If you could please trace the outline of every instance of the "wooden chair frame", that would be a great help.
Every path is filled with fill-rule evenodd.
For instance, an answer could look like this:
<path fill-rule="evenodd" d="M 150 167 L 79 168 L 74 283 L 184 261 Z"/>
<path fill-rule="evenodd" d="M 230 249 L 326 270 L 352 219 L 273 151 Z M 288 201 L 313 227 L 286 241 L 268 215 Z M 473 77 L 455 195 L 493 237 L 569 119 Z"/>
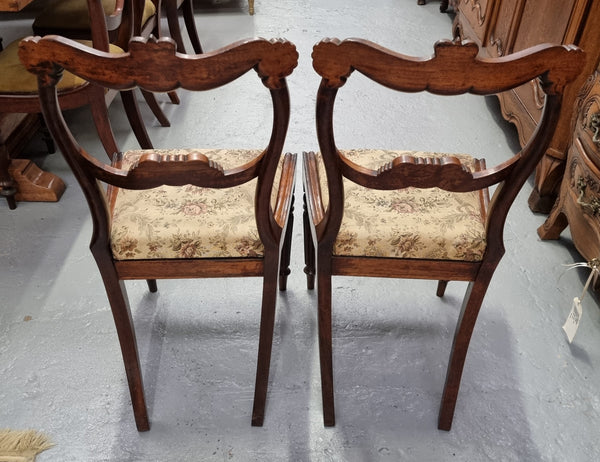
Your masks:
<path fill-rule="evenodd" d="M 576 77 L 584 62 L 583 53 L 574 47 L 542 45 L 507 57 L 492 59 L 479 58 L 477 44 L 446 41 L 436 42 L 434 56 L 429 59 L 413 58 L 396 53 L 365 40 L 355 39 L 346 40 L 326 39 L 317 44 L 313 51 L 313 67 L 322 78 L 317 97 L 316 113 L 318 141 L 326 172 L 329 201 L 327 209 L 323 207 L 315 153 L 305 153 L 303 163 L 305 198 L 304 228 L 305 232 L 305 257 L 308 289 L 313 288 L 316 274 L 318 289 L 318 323 L 324 421 L 326 426 L 335 425 L 332 350 L 332 275 L 428 279 L 439 280 L 437 296 L 443 295 L 447 280 L 469 281 L 452 345 L 438 423 L 439 429 L 450 430 L 467 350 L 480 307 L 495 269 L 504 253 L 503 232 L 507 213 L 517 194 L 538 163 L 550 141 L 559 115 L 564 85 Z M 401 92 L 428 92 L 441 95 L 455 95 L 467 93 L 487 95 L 505 91 L 539 77 L 546 97 L 544 110 L 536 132 L 520 152 L 499 165 L 473 172 L 466 171 L 455 157 L 418 161 L 416 157 L 402 156 L 376 170 L 367 169 L 347 159 L 339 152 L 334 139 L 333 113 L 336 94 L 353 72 L 358 71 L 376 83 Z M 344 192 L 342 177 L 372 189 L 389 190 L 409 187 L 422 188 L 439 187 L 448 191 L 459 192 L 482 190 L 496 184 L 495 194 L 489 204 L 485 224 L 487 244 L 482 261 L 426 260 L 333 255 L 333 247 L 343 218 Z"/>
<path fill-rule="evenodd" d="M 192 56 L 177 53 L 175 42 L 169 38 L 158 40 L 135 38 L 130 42 L 129 52 L 122 55 L 113 55 L 90 49 L 64 37 L 27 38 L 20 44 L 20 57 L 30 71 L 37 73 L 43 112 L 50 130 L 78 180 L 90 207 L 94 228 L 90 248 L 100 270 L 115 321 L 124 360 L 137 427 L 141 431 L 149 430 L 149 424 L 133 324 L 123 281 L 130 279 L 147 279 L 150 291 L 156 291 L 156 278 L 253 277 L 263 277 L 263 292 L 256 383 L 252 423 L 259 426 L 263 424 L 274 323 L 278 278 L 280 289 L 285 291 L 291 242 L 291 225 L 295 164 L 295 155 L 287 154 L 284 160 L 276 206 L 271 208 L 271 191 L 280 160 L 289 121 L 289 97 L 285 78 L 296 68 L 298 55 L 294 46 L 287 41 L 258 39 L 239 42 L 211 53 Z M 117 89 L 130 89 L 139 86 L 153 92 L 171 91 L 179 87 L 194 91 L 205 91 L 224 85 L 254 69 L 270 92 L 273 105 L 273 125 L 269 144 L 259 157 L 244 165 L 226 171 L 202 155 L 176 157 L 154 154 L 144 155 L 132 170 L 120 170 L 121 154 L 115 150 L 112 165 L 107 165 L 88 154 L 75 140 L 61 115 L 55 88 L 63 67 L 101 87 Z M 241 184 L 258 178 L 255 200 L 255 214 L 257 227 L 264 249 L 263 257 L 141 260 L 114 260 L 110 245 L 110 202 L 99 182 L 104 182 L 114 188 L 147 189 L 163 185 L 180 186 L 188 184 L 210 188 L 227 188 Z"/>

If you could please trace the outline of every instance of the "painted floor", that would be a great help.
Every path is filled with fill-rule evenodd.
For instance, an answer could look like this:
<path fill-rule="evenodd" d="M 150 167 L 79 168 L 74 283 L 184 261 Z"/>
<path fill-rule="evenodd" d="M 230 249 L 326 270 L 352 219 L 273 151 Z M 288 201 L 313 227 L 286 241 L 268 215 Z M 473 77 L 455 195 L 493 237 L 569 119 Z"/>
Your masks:
<path fill-rule="evenodd" d="M 435 296 L 435 281 L 334 278 L 334 357 L 337 425 L 326 429 L 322 422 L 316 330 L 316 297 L 306 289 L 303 271 L 301 207 L 296 208 L 291 274 L 286 292 L 279 295 L 265 425 L 261 428 L 250 427 L 257 345 L 260 279 L 159 281 L 159 292 L 150 295 L 144 282 L 127 282 L 138 338 L 152 428 L 142 435 L 136 431 L 115 330 L 100 276 L 88 248 L 92 225 L 82 193 L 60 154 L 39 157 L 44 145 L 38 140 L 27 149 L 43 167 L 64 179 L 68 188 L 59 203 L 20 203 L 14 212 L 0 202 L 0 427 L 37 429 L 48 434 L 56 446 L 37 457 L 40 461 L 599 461 L 597 438 L 600 421 L 600 314 L 595 296 L 587 294 L 583 300 L 583 321 L 572 345 L 561 330 L 575 296 L 581 297 L 588 269 L 569 270 L 563 265 L 581 261 L 566 231 L 560 241 L 541 241 L 535 231 L 546 217 L 531 213 L 526 204 L 532 185 L 527 183 L 509 215 L 505 238 L 507 250 L 485 299 L 467 358 L 452 431 L 437 430 L 437 414 L 454 327 L 466 284 L 452 282 L 442 300 Z M 196 23 L 206 52 L 250 36 L 283 37 L 295 43 L 300 54 L 299 66 L 289 79 L 292 112 L 286 152 L 316 150 L 314 107 L 319 80 L 310 63 L 312 45 L 324 37 L 363 37 L 408 55 L 430 56 L 434 41 L 450 37 L 452 16 L 440 13 L 437 0 L 419 7 L 415 0 L 379 0 L 375 2 L 256 0 L 256 14 L 249 17 L 245 1 L 196 2 Z M 422 95 L 392 96 L 381 89 L 373 93 L 363 77 L 353 76 L 340 100 L 339 143 L 340 147 L 374 147 L 470 153 L 488 158 L 488 164 L 502 161 L 517 148 L 515 129 L 501 118 L 496 99 L 466 96 L 455 99 Z M 154 146 L 247 147 L 248 140 L 267 136 L 270 126 L 256 75 L 247 75 L 234 85 L 200 97 L 182 92 L 179 107 L 160 99 L 173 127 L 161 128 L 141 102 Z M 29 32 L 33 9 L 16 19 L 0 14 L 4 43 Z M 127 147 L 136 147 L 118 100 L 110 106 L 118 139 Z M 90 124 L 83 111 L 70 111 L 67 117 L 96 153 L 102 150 L 89 134 Z M 301 196 L 301 181 L 297 181 L 297 205 Z"/>

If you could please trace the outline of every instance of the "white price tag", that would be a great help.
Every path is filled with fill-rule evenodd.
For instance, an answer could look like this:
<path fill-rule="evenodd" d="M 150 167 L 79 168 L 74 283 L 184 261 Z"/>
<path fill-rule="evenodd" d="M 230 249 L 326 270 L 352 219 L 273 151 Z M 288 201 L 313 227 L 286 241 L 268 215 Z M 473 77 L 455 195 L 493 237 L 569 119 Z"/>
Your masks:
<path fill-rule="evenodd" d="M 568 339 L 569 343 L 573 343 L 572 342 L 579 326 L 580 321 L 582 316 L 582 308 L 581 301 L 578 296 L 573 299 L 572 307 L 568 317 L 566 321 L 562 327 L 566 334 Z"/>

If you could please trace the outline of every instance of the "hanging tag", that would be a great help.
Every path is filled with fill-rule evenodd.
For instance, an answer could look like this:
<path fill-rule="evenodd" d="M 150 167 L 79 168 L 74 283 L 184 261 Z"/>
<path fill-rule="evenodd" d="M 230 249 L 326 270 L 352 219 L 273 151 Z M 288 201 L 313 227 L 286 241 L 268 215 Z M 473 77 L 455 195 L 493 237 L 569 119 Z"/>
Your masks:
<path fill-rule="evenodd" d="M 562 328 L 565 332 L 567 336 L 569 343 L 573 343 L 572 342 L 579 326 L 580 321 L 582 316 L 582 310 L 581 301 L 578 297 L 574 297 L 571 310 L 567 319 Z"/>
<path fill-rule="evenodd" d="M 581 266 L 589 267 L 591 270 L 590 274 L 586 282 L 582 292 L 581 298 L 575 297 L 572 304 L 571 310 L 566 321 L 562 327 L 567 336 L 569 343 L 572 343 L 580 323 L 582 316 L 583 309 L 582 306 L 582 301 L 588 288 L 593 280 L 595 282 L 600 272 L 600 259 L 594 259 L 587 263 L 578 263 L 571 265 L 569 269 L 576 267 L 583 267 Z"/>

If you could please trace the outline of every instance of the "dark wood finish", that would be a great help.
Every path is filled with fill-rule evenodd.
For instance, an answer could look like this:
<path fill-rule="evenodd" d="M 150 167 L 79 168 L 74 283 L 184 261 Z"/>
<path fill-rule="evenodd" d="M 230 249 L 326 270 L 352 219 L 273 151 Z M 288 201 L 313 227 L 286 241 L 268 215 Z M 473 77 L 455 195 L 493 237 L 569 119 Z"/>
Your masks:
<path fill-rule="evenodd" d="M 573 242 L 580 254 L 588 261 L 600 257 L 600 140 L 597 129 L 600 118 L 600 73 L 596 72 L 590 76 L 580 92 L 576 105 L 573 137 L 568 152 L 565 174 L 561 186 L 559 197 L 545 223 L 537 229 L 541 239 L 557 239 L 568 224 Z"/>
<path fill-rule="evenodd" d="M 589 75 L 594 72 L 600 62 L 600 10 L 592 0 L 566 0 L 558 3 L 554 0 L 460 0 L 453 30 L 464 39 L 472 39 L 482 46 L 482 55 L 492 57 L 505 56 L 540 43 L 576 44 L 586 52 L 587 59 L 581 74 L 564 89 L 564 102 L 556 132 L 546 154 L 542 159 L 536 170 L 535 187 L 529 199 L 529 206 L 533 211 L 548 213 L 556 198 L 564 170 L 567 151 L 572 134 L 571 127 L 573 108 L 577 93 Z M 503 116 L 516 126 L 522 147 L 537 126 L 543 104 L 541 90 L 535 81 L 498 95 Z"/>
<path fill-rule="evenodd" d="M 259 426 L 263 424 L 274 323 L 278 278 L 281 289 L 285 289 L 291 243 L 290 219 L 294 184 L 295 155 L 286 154 L 275 209 L 270 204 L 271 193 L 289 122 L 289 97 L 285 78 L 296 68 L 298 55 L 292 43 L 284 41 L 251 40 L 237 43 L 210 54 L 193 56 L 177 54 L 175 42 L 169 38 L 153 41 L 137 38 L 131 41 L 129 54 L 116 57 L 96 51 L 60 37 L 29 38 L 21 43 L 20 56 L 27 67 L 39 74 L 42 107 L 50 130 L 74 172 L 88 201 L 94 224 L 94 230 L 90 247 L 100 270 L 114 317 L 123 355 L 137 427 L 141 431 L 148 430 L 149 426 L 134 329 L 123 283 L 124 279 L 147 279 L 150 291 L 156 290 L 156 279 L 169 278 L 255 276 L 264 278 L 256 382 L 252 423 Z M 111 165 L 103 164 L 87 153 L 78 145 L 61 117 L 54 86 L 60 74 L 54 63 L 100 86 L 115 89 L 133 88 L 138 85 L 148 91 L 165 92 L 181 87 L 193 91 L 210 90 L 231 82 L 253 68 L 270 91 L 273 105 L 273 129 L 269 144 L 259 157 L 244 165 L 227 171 L 213 164 L 203 155 L 182 156 L 175 158 L 151 153 L 142 157 L 134 168 L 128 171 L 120 170 L 120 153 L 115 156 Z M 263 258 L 174 259 L 131 261 L 115 261 L 110 250 L 110 199 L 98 185 L 98 179 L 111 185 L 108 195 L 114 194 L 117 188 L 146 189 L 163 184 L 177 186 L 188 184 L 205 187 L 225 188 L 241 184 L 258 177 L 255 204 L 258 231 L 265 249 Z"/>
<path fill-rule="evenodd" d="M 407 57 L 363 40 L 328 40 L 318 43 L 313 50 L 313 67 L 322 78 L 317 97 L 317 133 L 327 178 L 329 204 L 326 210 L 321 202 L 320 186 L 314 153 L 304 153 L 304 184 L 306 201 L 305 228 L 310 230 L 305 236 L 308 287 L 312 287 L 315 271 L 317 276 L 319 341 L 324 419 L 325 426 L 335 425 L 332 359 L 331 288 L 333 275 L 416 278 L 439 280 L 437 294 L 442 296 L 448 280 L 463 280 L 469 283 L 457 325 L 450 356 L 438 423 L 439 429 L 450 430 L 464 363 L 475 322 L 490 280 L 504 252 L 503 229 L 508 211 L 518 192 L 546 151 L 560 114 L 562 93 L 567 83 L 578 75 L 584 63 L 584 53 L 574 48 L 555 46 L 539 46 L 502 59 L 479 59 L 477 44 L 444 41 L 436 43 L 434 58 L 428 59 Z M 539 129 L 519 153 L 498 165 L 488 169 L 482 161 L 475 172 L 466 172 L 458 166 L 455 158 L 417 160 L 409 156 L 398 157 L 390 164 L 371 170 L 350 162 L 337 150 L 334 139 L 333 111 L 336 94 L 353 72 L 358 71 L 375 82 L 394 90 L 406 92 L 427 91 L 442 95 L 455 95 L 467 92 L 483 95 L 506 91 L 538 76 L 547 95 L 545 107 L 539 122 Z M 334 256 L 333 247 L 343 218 L 344 198 L 342 177 L 370 188 L 384 190 L 408 187 L 427 188 L 436 184 L 449 191 L 479 190 L 497 184 L 490 206 L 486 206 L 486 195 L 482 193 L 482 217 L 486 224 L 486 250 L 481 262 L 367 257 Z"/>
<path fill-rule="evenodd" d="M 116 0 L 114 11 L 107 15 L 105 21 L 109 35 L 109 42 L 127 51 L 129 40 L 132 36 L 148 36 L 152 33 L 158 34 L 159 17 L 157 13 L 149 18 L 146 22 L 142 24 L 145 0 Z M 75 29 L 68 23 L 72 19 L 68 16 L 64 19 L 56 11 L 53 4 L 40 13 L 40 17 L 53 16 L 53 27 L 48 27 L 39 17 L 34 21 L 32 28 L 35 35 L 43 36 L 54 34 L 78 40 L 88 40 L 92 38 L 93 31 L 91 27 L 80 29 Z M 121 96 L 126 114 L 141 147 L 151 149 L 152 145 L 138 108 L 137 101 L 133 94 L 122 91 Z M 155 117 L 164 128 L 170 126 L 170 122 L 163 112 L 154 94 L 143 91 L 144 98 Z M 160 2 L 156 0 L 155 5 L 158 13 L 160 6 Z M 80 0 L 85 2 L 90 0 Z M 57 25 L 62 23 L 62 27 Z"/>
<path fill-rule="evenodd" d="M 194 51 L 197 55 L 203 52 L 196 28 L 193 9 L 193 0 L 163 0 L 169 29 L 169 34 L 176 41 L 178 51 L 182 53 L 186 53 L 185 47 L 181 33 L 181 29 L 179 23 L 179 11 L 181 10 L 184 19 L 184 23 Z"/>

